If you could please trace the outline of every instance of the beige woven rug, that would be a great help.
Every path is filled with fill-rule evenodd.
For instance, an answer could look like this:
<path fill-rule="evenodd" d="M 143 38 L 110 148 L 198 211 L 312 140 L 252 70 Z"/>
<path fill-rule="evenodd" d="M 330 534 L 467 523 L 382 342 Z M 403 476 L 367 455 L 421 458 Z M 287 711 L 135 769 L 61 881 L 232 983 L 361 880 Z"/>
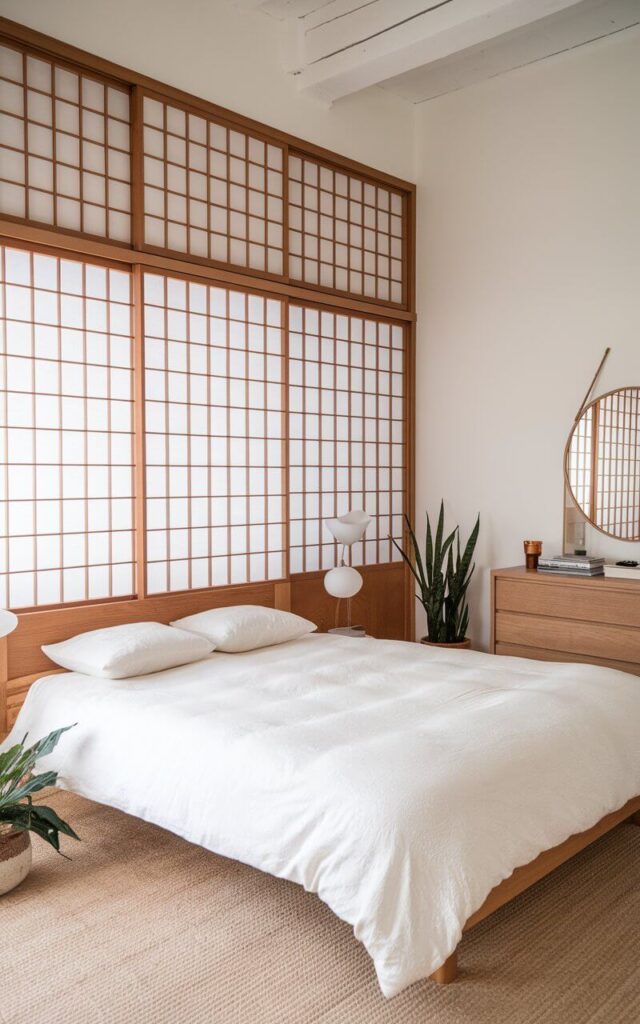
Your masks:
<path fill-rule="evenodd" d="M 153 826 L 65 793 L 56 793 L 52 803 L 80 832 L 83 843 L 64 845 L 73 860 L 65 861 L 35 839 L 33 872 L 20 888 L 0 899 L 0 1020 L 5 1024 L 252 1024 L 523 1024 L 636 1024 L 640 1019 L 640 828 L 623 825 L 466 936 L 461 947 L 461 978 L 449 988 L 421 982 L 389 1002 L 380 995 L 370 961 L 351 933 L 319 900 L 298 887 L 211 854 Z"/>

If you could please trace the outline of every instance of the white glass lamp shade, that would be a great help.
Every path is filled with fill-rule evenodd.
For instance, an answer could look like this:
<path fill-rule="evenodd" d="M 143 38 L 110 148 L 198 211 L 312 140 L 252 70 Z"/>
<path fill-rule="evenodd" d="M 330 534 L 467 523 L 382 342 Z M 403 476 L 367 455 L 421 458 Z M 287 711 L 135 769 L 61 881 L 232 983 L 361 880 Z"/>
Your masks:
<path fill-rule="evenodd" d="M 18 624 L 18 618 L 13 612 L 4 609 L 0 609 L 0 637 L 4 637 L 13 631 Z"/>
<path fill-rule="evenodd" d="M 329 570 L 324 577 L 324 584 L 325 588 L 330 595 L 339 599 L 348 599 L 354 597 L 360 590 L 363 584 L 363 578 L 357 570 L 350 566 L 342 565 Z"/>
<path fill-rule="evenodd" d="M 365 532 L 370 522 L 370 518 L 364 510 L 351 511 L 342 516 L 336 518 L 332 518 L 325 521 L 327 528 L 337 542 L 342 545 L 352 545 L 361 539 Z"/>

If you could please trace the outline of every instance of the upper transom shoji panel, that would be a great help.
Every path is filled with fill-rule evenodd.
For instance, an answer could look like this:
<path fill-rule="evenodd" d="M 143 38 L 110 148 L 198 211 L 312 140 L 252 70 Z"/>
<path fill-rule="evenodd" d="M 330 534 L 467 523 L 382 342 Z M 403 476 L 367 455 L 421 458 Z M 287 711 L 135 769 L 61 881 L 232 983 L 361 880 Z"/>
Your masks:
<path fill-rule="evenodd" d="M 283 275 L 283 148 L 201 114 L 196 114 L 146 95 L 143 103 L 144 131 L 144 235 L 146 245 L 187 253 L 194 256 L 277 275 Z"/>
<path fill-rule="evenodd" d="M 0 211 L 7 215 L 125 243 L 130 242 L 130 112 L 129 91 L 97 76 L 78 72 L 48 59 L 3 43 L 0 48 Z"/>
<path fill-rule="evenodd" d="M 386 186 L 374 183 L 301 155 L 291 154 L 289 158 L 288 209 L 289 227 L 289 277 L 313 285 L 400 304 L 404 299 L 403 241 L 405 234 L 402 194 Z"/>

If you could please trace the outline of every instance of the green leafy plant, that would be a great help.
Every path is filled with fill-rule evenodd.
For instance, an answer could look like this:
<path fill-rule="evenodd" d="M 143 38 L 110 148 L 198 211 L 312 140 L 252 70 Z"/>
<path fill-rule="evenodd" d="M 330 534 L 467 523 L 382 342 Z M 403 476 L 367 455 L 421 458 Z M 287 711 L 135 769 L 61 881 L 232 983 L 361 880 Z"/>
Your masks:
<path fill-rule="evenodd" d="M 46 787 L 55 785 L 58 776 L 57 772 L 49 771 L 34 775 L 33 771 L 38 760 L 53 751 L 63 733 L 73 726 L 67 726 L 51 732 L 32 746 L 26 747 L 27 734 L 20 743 L 0 754 L 0 835 L 11 830 L 25 830 L 35 833 L 60 852 L 60 833 L 76 839 L 80 839 L 69 824 L 62 820 L 52 808 L 38 804 L 33 804 L 33 795 Z"/>
<path fill-rule="evenodd" d="M 465 640 L 469 617 L 467 591 L 475 566 L 471 564 L 479 532 L 480 520 L 479 515 L 462 553 L 458 526 L 445 537 L 444 532 L 444 504 L 442 500 L 434 537 L 428 512 L 424 555 L 422 552 L 409 518 L 404 516 L 410 541 L 407 551 L 394 539 L 393 543 L 412 572 L 418 587 L 416 596 L 423 606 L 427 617 L 427 640 L 437 643 L 456 643 Z"/>

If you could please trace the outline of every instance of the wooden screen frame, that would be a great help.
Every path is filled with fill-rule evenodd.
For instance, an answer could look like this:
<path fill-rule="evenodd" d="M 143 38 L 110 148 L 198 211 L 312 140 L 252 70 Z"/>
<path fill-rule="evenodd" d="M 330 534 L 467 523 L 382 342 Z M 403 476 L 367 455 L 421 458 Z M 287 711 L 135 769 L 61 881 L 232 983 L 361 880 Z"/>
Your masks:
<path fill-rule="evenodd" d="M 17 635 L 0 642 L 0 735 L 7 725 L 6 698 L 11 682 L 37 672 L 43 657 L 37 649 L 30 661 L 16 661 L 16 653 L 28 631 L 21 622 L 37 621 L 49 636 L 49 620 L 67 630 L 67 622 L 105 623 L 138 620 L 146 615 L 163 620 L 162 601 L 195 609 L 241 601 L 254 587 L 265 587 L 271 601 L 277 587 L 280 601 L 290 603 L 292 590 L 325 619 L 324 594 L 319 592 L 320 574 L 311 572 L 290 576 L 288 560 L 288 514 L 286 525 L 285 575 L 281 582 L 223 586 L 147 597 L 145 581 L 145 499 L 143 333 L 142 279 L 146 270 L 255 293 L 282 300 L 284 312 L 284 389 L 288 386 L 287 362 L 289 302 L 398 323 L 404 329 L 404 510 L 411 518 L 414 504 L 415 221 L 416 185 L 228 110 L 0 16 L 0 41 L 56 62 L 73 71 L 96 76 L 129 91 L 131 128 L 131 244 L 114 241 L 65 228 L 55 228 L 9 215 L 0 215 L 0 243 L 69 259 L 80 260 L 129 271 L 132 275 L 135 468 L 136 497 L 134 507 L 136 590 L 135 595 L 21 610 Z M 145 93 L 283 148 L 283 272 L 281 276 L 153 247 L 144 243 L 142 105 Z M 288 277 L 288 227 L 287 206 L 289 151 L 403 194 L 403 302 L 395 303 L 295 281 Z M 410 572 L 394 563 L 364 567 L 364 574 L 374 573 L 377 587 L 384 591 L 386 580 L 396 589 L 400 570 L 403 574 L 401 633 L 406 640 L 414 635 L 414 589 Z M 284 404 L 283 445 L 288 443 L 288 403 Z M 384 636 L 384 613 L 374 609 L 372 626 L 379 621 Z M 288 472 L 284 490 L 288 500 Z"/>

